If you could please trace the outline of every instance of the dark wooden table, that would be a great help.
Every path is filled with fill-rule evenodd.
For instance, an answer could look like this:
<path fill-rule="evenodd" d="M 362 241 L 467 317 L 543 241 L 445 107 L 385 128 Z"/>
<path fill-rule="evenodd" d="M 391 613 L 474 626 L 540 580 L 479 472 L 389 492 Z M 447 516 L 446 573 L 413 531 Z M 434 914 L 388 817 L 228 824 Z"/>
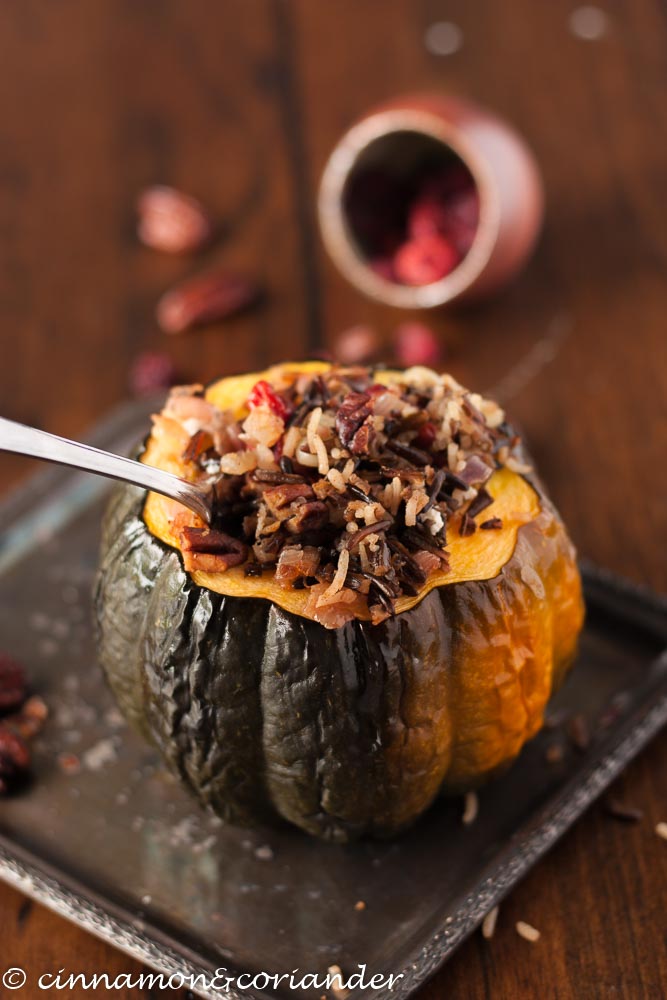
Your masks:
<path fill-rule="evenodd" d="M 653 587 L 665 588 L 667 336 L 667 18 L 657 0 L 617 0 L 598 39 L 576 37 L 569 2 L 424 0 L 70 0 L 59 4 L 25 0 L 0 6 L 0 410 L 4 415 L 75 437 L 126 393 L 128 364 L 144 348 L 167 350 L 186 378 L 197 380 L 307 353 L 353 322 L 371 322 L 388 336 L 399 315 L 362 299 L 335 271 L 320 247 L 313 212 L 316 187 L 326 156 L 343 128 L 367 107 L 398 92 L 424 88 L 463 91 L 507 115 L 531 141 L 543 168 L 548 199 L 547 225 L 536 256 L 518 282 L 487 305 L 434 315 L 453 374 L 477 389 L 497 387 L 514 417 L 522 422 L 549 486 L 583 554 Z M 667 897 L 667 845 L 653 833 L 656 822 L 667 819 L 666 736 L 661 736 L 628 771 L 620 790 L 646 814 L 637 826 L 623 826 L 595 807 L 504 903 L 494 940 L 471 939 L 421 993 L 430 998 L 663 997 L 667 985 L 664 902 Z M 7 888 L 0 888 L 0 965 L 23 965 L 33 980 L 43 971 L 138 971 L 133 962 Z M 160 291 L 201 264 L 220 260 L 258 275 L 267 288 L 266 306 L 217 328 L 168 340 L 155 327 L 152 308 Z M 139 188 L 159 180 L 199 194 L 223 222 L 221 241 L 198 263 L 157 254 L 136 245 L 132 207 Z M 425 29 L 445 17 L 461 29 L 459 50 L 441 57 L 424 47 Z M 8 486 L 31 470 L 28 462 L 0 455 L 0 484 Z M 542 939 L 532 946 L 514 933 L 518 918 L 540 927 Z M 33 985 L 15 995 L 42 996 Z"/>

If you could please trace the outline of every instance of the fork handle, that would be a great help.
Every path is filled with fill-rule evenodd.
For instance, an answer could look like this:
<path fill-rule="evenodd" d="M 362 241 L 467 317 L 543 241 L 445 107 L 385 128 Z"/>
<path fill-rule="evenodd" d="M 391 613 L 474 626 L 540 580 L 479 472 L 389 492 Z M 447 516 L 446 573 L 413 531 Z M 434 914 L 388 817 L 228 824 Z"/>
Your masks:
<path fill-rule="evenodd" d="M 0 417 L 0 450 L 24 455 L 89 472 L 149 489 L 180 502 L 203 518 L 208 525 L 211 521 L 212 493 L 172 474 L 125 457 L 120 456 Z"/>

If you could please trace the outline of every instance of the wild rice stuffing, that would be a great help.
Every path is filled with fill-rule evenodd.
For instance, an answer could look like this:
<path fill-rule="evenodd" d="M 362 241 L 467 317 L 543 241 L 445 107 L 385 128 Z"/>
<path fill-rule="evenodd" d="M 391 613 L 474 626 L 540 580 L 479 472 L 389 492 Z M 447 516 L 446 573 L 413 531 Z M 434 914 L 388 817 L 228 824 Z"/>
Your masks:
<path fill-rule="evenodd" d="M 502 528 L 500 519 L 480 516 L 493 501 L 484 486 L 500 465 L 526 472 L 518 441 L 498 405 L 464 389 L 453 378 L 422 367 L 407 369 L 399 383 L 386 386 L 377 382 L 372 367 L 334 367 L 322 374 L 302 374 L 285 367 L 273 370 L 272 382 L 258 381 L 247 398 L 248 416 L 240 421 L 206 401 L 201 385 L 174 388 L 162 413 L 154 418 L 154 436 L 169 442 L 171 453 L 180 455 L 187 477 L 214 485 L 216 498 L 213 529 L 204 531 L 186 519 L 179 526 L 186 569 L 213 572 L 244 564 L 247 576 L 271 572 L 282 587 L 309 588 L 307 612 L 327 627 L 335 628 L 356 617 L 369 615 L 376 624 L 392 615 L 400 595 L 416 595 L 434 571 L 448 570 L 447 534 L 471 535 L 479 528 L 488 531 Z"/>

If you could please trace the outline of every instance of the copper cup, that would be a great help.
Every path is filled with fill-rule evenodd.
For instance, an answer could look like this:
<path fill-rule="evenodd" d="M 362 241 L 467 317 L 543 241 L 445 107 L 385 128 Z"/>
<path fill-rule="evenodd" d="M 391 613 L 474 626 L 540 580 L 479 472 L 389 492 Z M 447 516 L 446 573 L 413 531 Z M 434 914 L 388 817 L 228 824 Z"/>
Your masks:
<path fill-rule="evenodd" d="M 321 181 L 318 203 L 319 220 L 325 246 L 342 273 L 365 294 L 387 304 L 408 309 L 432 308 L 450 302 L 479 297 L 496 289 L 516 274 L 534 247 L 543 217 L 543 188 L 535 159 L 522 138 L 501 118 L 466 99 L 438 94 L 422 94 L 397 98 L 371 111 L 344 134 L 327 162 Z M 469 170 L 479 195 L 479 221 L 471 247 L 455 269 L 438 281 L 420 286 L 404 285 L 381 276 L 372 269 L 351 228 L 345 205 L 345 190 L 350 179 L 359 168 L 384 165 L 409 171 L 411 161 L 416 161 L 428 147 L 458 158 Z"/>

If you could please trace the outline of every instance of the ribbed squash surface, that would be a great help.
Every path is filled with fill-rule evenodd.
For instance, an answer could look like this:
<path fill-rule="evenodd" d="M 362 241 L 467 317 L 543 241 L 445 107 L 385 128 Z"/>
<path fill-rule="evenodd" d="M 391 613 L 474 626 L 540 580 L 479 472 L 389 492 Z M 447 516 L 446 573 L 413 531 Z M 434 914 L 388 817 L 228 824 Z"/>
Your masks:
<path fill-rule="evenodd" d="M 105 519 L 96 600 L 101 662 L 124 713 L 139 727 L 198 798 L 231 822 L 256 823 L 280 817 L 317 836 L 340 841 L 364 834 L 390 835 L 414 821 L 441 791 L 470 789 L 512 760 L 542 724 L 545 705 L 572 663 L 583 618 L 581 587 L 572 546 L 560 519 L 538 483 L 501 469 L 487 485 L 494 501 L 486 516 L 501 516 L 503 529 L 450 540 L 451 572 L 433 576 L 417 598 L 400 598 L 397 615 L 379 625 L 357 620 L 331 631 L 304 616 L 304 592 L 280 589 L 269 575 L 247 579 L 240 568 L 217 574 L 186 574 L 161 498 L 123 487 L 114 494 Z M 240 411 L 253 383 L 271 372 L 220 380 L 206 393 L 217 405 Z M 143 460 L 152 461 L 150 439 Z"/>

